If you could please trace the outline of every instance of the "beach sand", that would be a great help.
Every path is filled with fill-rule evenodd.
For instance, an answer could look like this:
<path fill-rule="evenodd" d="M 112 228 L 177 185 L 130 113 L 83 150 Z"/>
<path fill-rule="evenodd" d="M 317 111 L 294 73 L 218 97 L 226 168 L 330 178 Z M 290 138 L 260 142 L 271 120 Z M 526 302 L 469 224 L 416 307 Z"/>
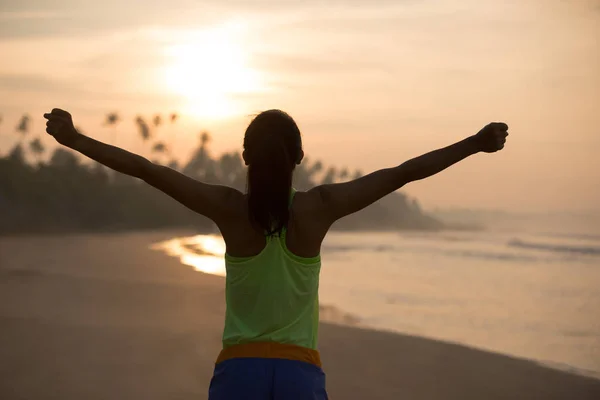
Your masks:
<path fill-rule="evenodd" d="M 214 361 L 220 349 L 220 339 L 224 315 L 224 278 L 199 273 L 160 252 L 147 249 L 151 244 L 171 237 L 194 233 L 178 231 L 91 235 L 0 237 L 0 400 L 31 399 L 206 399 Z M 320 333 L 320 345 L 330 398 L 334 399 L 600 399 L 600 381 L 544 367 L 532 362 L 427 339 L 365 329 L 339 310 L 325 307 Z"/>

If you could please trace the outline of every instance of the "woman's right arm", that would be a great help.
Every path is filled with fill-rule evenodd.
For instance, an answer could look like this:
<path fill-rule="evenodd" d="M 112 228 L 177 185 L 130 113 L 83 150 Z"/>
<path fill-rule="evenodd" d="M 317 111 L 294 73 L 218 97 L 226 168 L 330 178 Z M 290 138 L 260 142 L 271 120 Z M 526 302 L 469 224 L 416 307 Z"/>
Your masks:
<path fill-rule="evenodd" d="M 61 144 L 78 152 L 118 172 L 138 178 L 163 192 L 190 209 L 209 218 L 218 224 L 228 221 L 235 215 L 236 206 L 243 195 L 238 191 L 228 186 L 208 184 L 196 180 L 168 167 L 152 163 L 148 159 L 117 147 L 100 142 L 77 132 L 73 125 L 72 118 L 68 112 L 59 109 L 55 109 L 50 113 L 43 116 L 48 119 L 46 131 L 51 135 Z"/>
<path fill-rule="evenodd" d="M 502 149 L 506 140 L 508 127 L 505 123 L 491 123 L 485 127 L 477 134 L 445 148 L 439 149 L 409 160 L 396 167 L 379 170 L 358 179 L 348 182 L 336 184 L 327 184 L 316 187 L 309 191 L 315 194 L 318 199 L 320 217 L 328 224 L 332 224 L 339 219 L 356 212 L 366 207 L 410 182 L 423 179 L 438 173 L 471 155 L 481 152 L 491 153 Z"/>

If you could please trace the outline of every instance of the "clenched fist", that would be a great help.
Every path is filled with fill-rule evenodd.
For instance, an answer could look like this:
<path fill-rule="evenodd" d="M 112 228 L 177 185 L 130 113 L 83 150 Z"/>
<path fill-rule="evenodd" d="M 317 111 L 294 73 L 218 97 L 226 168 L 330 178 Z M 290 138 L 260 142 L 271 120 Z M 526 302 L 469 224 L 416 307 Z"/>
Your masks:
<path fill-rule="evenodd" d="M 72 119 L 71 114 L 63 110 L 54 108 L 50 113 L 44 114 L 44 118 L 48 120 L 46 124 L 46 132 L 52 136 L 61 144 L 69 147 L 80 135 L 75 128 Z"/>
<path fill-rule="evenodd" d="M 488 153 L 492 153 L 503 149 L 508 135 L 508 126 L 504 123 L 495 122 L 487 125 L 476 134 L 473 138 L 479 150 Z"/>

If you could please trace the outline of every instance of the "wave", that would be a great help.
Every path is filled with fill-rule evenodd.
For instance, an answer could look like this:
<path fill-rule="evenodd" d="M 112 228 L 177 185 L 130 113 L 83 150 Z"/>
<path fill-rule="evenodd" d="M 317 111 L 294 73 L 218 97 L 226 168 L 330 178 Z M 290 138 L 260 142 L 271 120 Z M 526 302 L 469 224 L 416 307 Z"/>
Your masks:
<path fill-rule="evenodd" d="M 402 246 L 357 244 L 353 245 L 329 245 L 323 244 L 322 249 L 322 254 L 343 253 L 356 251 L 361 252 L 383 252 L 392 253 L 394 261 L 401 261 L 398 255 L 410 253 L 415 254 L 438 254 L 444 256 L 473 258 L 493 260 L 508 261 L 534 262 L 541 261 L 551 261 L 551 259 L 547 260 L 534 255 L 503 251 L 501 250 L 496 251 L 482 250 L 474 248 L 467 249 L 463 248 L 447 248 L 436 246 L 416 246 L 408 244 Z"/>
<path fill-rule="evenodd" d="M 551 361 L 541 360 L 533 360 L 536 364 L 557 370 L 596 379 L 600 379 L 600 371 L 592 370 L 574 366 L 570 364 L 562 362 Z"/>
<path fill-rule="evenodd" d="M 600 241 L 600 235 L 595 234 L 581 233 L 559 233 L 545 232 L 538 235 L 555 238 L 564 238 L 581 240 L 590 241 Z"/>
<path fill-rule="evenodd" d="M 361 244 L 349 245 L 329 245 L 324 243 L 321 247 L 322 252 L 327 252 L 332 253 L 339 252 L 362 251 L 387 252 L 396 250 L 396 246 L 386 245 L 370 245 L 366 244 L 360 245 Z"/>
<path fill-rule="evenodd" d="M 594 246 L 577 246 L 573 245 L 540 243 L 530 242 L 518 239 L 512 239 L 506 244 L 510 247 L 547 251 L 559 253 L 564 253 L 586 255 L 600 256 L 600 247 Z"/>

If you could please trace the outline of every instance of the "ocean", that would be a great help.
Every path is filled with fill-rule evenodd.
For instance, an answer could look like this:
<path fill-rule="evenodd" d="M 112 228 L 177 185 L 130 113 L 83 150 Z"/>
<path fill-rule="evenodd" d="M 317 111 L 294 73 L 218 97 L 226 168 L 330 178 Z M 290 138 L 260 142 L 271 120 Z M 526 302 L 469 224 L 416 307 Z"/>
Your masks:
<path fill-rule="evenodd" d="M 322 246 L 322 266 L 320 288 L 320 302 L 337 308 L 358 318 L 362 324 L 369 327 L 463 344 L 477 348 L 537 361 L 546 365 L 576 373 L 600 378 L 600 235 L 556 232 L 505 231 L 379 232 L 334 232 L 329 233 Z M 154 249 L 166 252 L 202 272 L 224 276 L 224 243 L 220 235 L 200 235 L 173 239 L 153 245 Z"/>

